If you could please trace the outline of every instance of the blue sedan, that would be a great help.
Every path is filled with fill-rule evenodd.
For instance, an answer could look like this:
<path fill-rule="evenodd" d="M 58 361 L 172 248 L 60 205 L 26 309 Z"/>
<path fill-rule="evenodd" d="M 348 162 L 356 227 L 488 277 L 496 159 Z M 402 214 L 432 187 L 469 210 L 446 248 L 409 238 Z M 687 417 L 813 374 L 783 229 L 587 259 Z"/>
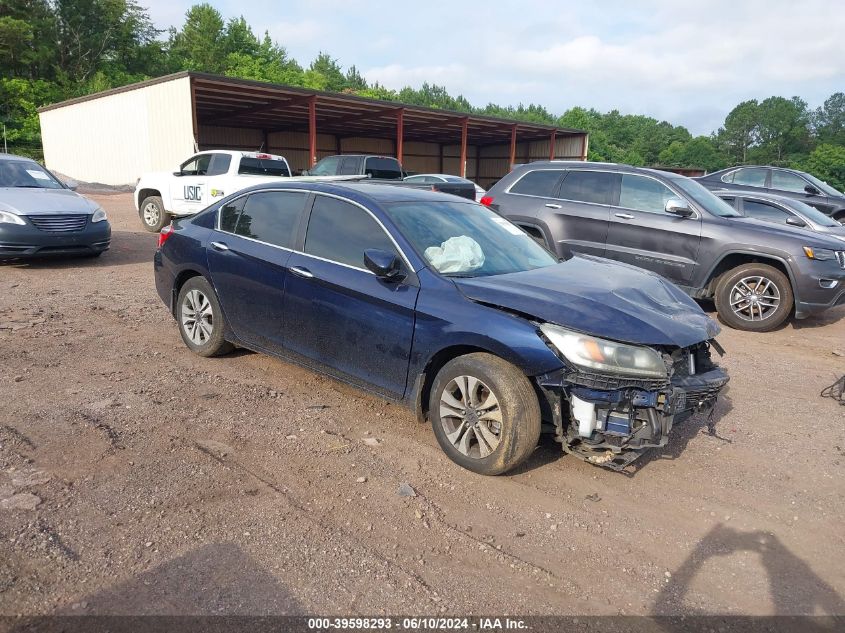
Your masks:
<path fill-rule="evenodd" d="M 422 422 L 428 417 L 440 446 L 455 463 L 481 474 L 500 474 L 516 466 L 535 449 L 542 428 L 553 431 L 564 451 L 598 465 L 620 470 L 649 448 L 665 445 L 673 425 L 698 410 L 711 408 L 728 377 L 710 358 L 719 328 L 687 295 L 661 277 L 627 265 L 582 255 L 561 262 L 517 227 L 484 206 L 439 193 L 375 184 L 294 183 L 257 186 L 226 198 L 189 219 L 180 220 L 162 230 L 154 263 L 157 291 L 173 313 L 187 348 L 202 356 L 219 356 L 239 346 L 288 359 L 411 407 Z"/>

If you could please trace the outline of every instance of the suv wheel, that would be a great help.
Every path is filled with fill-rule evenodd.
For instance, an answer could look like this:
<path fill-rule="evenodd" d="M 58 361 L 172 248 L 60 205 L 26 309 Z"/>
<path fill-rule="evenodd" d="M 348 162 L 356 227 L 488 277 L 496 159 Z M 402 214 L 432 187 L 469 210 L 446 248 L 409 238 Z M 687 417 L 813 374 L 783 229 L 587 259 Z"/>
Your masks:
<path fill-rule="evenodd" d="M 435 378 L 431 391 L 429 413 L 435 436 L 447 456 L 462 467 L 484 475 L 497 475 L 510 470 L 531 454 L 538 442 L 541 426 L 541 416 L 537 396 L 525 375 L 513 365 L 496 356 L 485 353 L 474 353 L 458 357 L 444 365 Z"/>
<path fill-rule="evenodd" d="M 140 216 L 145 229 L 151 232 L 159 232 L 164 226 L 170 222 L 170 215 L 165 211 L 162 199 L 158 196 L 151 196 L 144 199 L 140 206 Z"/>
<path fill-rule="evenodd" d="M 789 280 L 784 273 L 771 266 L 763 264 L 749 263 L 740 266 L 724 274 L 718 284 L 715 293 L 715 303 L 719 318 L 727 325 L 735 329 L 762 332 L 770 331 L 782 325 L 788 318 L 793 308 L 794 298 Z"/>
<path fill-rule="evenodd" d="M 177 302 L 176 316 L 182 338 L 187 347 L 196 354 L 206 357 L 218 356 L 230 352 L 235 347 L 224 338 L 225 320 L 215 293 L 208 281 L 202 277 L 198 276 L 189 279 L 180 290 Z"/>

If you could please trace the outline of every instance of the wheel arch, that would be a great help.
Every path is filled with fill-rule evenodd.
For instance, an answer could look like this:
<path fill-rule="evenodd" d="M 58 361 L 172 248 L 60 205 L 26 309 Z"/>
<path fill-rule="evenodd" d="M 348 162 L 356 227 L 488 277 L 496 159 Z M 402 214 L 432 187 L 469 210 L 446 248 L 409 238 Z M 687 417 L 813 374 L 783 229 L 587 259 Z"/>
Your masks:
<path fill-rule="evenodd" d="M 146 187 L 139 190 L 137 194 L 138 211 L 141 212 L 141 208 L 143 204 L 146 199 L 153 196 L 157 196 L 161 198 L 164 204 L 164 200 L 161 192 L 159 189 L 152 187 Z"/>
<path fill-rule="evenodd" d="M 171 291 L 170 309 L 172 317 L 176 318 L 176 312 L 177 300 L 181 289 L 188 280 L 195 277 L 205 277 L 202 272 L 195 269 L 189 268 L 179 272 L 174 279 L 173 287 Z M 206 277 L 206 281 L 213 286 L 210 281 Z"/>
<path fill-rule="evenodd" d="M 457 357 L 472 353 L 487 353 L 502 358 L 502 355 L 491 349 L 475 345 L 459 344 L 449 346 L 439 350 L 430 358 L 421 372 L 416 376 L 411 397 L 414 412 L 418 421 L 424 423 L 428 413 L 428 405 L 431 388 L 435 377 L 442 367 Z"/>
<path fill-rule="evenodd" d="M 706 282 L 703 286 L 707 296 L 712 297 L 723 274 L 741 265 L 752 263 L 770 265 L 786 275 L 790 284 L 794 296 L 796 292 L 796 283 L 787 261 L 780 257 L 773 255 L 742 251 L 736 251 L 726 254 L 712 267 L 706 278 Z"/>

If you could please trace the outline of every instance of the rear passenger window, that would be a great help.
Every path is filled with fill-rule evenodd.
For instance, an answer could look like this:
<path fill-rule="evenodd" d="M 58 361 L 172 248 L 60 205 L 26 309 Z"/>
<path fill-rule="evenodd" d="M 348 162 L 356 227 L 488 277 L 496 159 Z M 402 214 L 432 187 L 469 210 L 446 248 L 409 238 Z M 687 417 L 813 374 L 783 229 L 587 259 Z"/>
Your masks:
<path fill-rule="evenodd" d="M 767 171 L 766 169 L 756 168 L 747 168 L 745 169 L 740 169 L 734 173 L 733 183 L 757 187 L 765 187 Z"/>
<path fill-rule="evenodd" d="M 360 157 L 350 157 L 348 158 L 343 158 L 340 163 L 338 174 L 341 175 L 357 175 L 359 172 Z"/>
<path fill-rule="evenodd" d="M 308 196 L 306 192 L 271 192 L 251 193 L 247 199 L 236 225 L 235 233 L 239 235 L 282 247 L 291 248 L 294 241 L 294 237 L 305 202 Z"/>
<path fill-rule="evenodd" d="M 618 186 L 619 174 L 605 172 L 572 170 L 567 174 L 561 186 L 559 198 L 567 200 L 592 203 L 609 205 L 613 204 L 615 191 Z"/>
<path fill-rule="evenodd" d="M 232 201 L 221 207 L 219 212 L 220 216 L 219 228 L 222 231 L 233 233 L 235 228 L 238 217 L 243 207 L 246 197 L 241 197 Z"/>
<path fill-rule="evenodd" d="M 331 261 L 359 268 L 364 268 L 364 251 L 368 249 L 379 249 L 395 253 L 396 249 L 384 230 L 368 212 L 354 204 L 326 196 L 316 195 L 307 230 L 304 251 L 309 254 Z"/>
<path fill-rule="evenodd" d="M 647 212 L 658 213 L 665 213 L 665 205 L 669 199 L 678 197 L 670 189 L 660 182 L 651 178 L 635 175 L 623 174 L 621 184 L 619 207 Z"/>
<path fill-rule="evenodd" d="M 770 204 L 748 200 L 744 200 L 743 207 L 745 215 L 749 217 L 771 222 L 784 223 L 790 214 L 775 206 Z"/>
<path fill-rule="evenodd" d="M 561 176 L 564 172 L 560 170 L 534 170 L 527 173 L 516 183 L 510 188 L 509 192 L 544 197 L 554 197 L 556 192 L 557 184 Z"/>

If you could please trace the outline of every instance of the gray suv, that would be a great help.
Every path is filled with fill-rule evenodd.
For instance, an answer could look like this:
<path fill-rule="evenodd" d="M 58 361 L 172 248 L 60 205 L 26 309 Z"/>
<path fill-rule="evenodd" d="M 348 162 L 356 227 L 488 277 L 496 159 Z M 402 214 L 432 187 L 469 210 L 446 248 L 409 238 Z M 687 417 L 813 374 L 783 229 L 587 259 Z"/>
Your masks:
<path fill-rule="evenodd" d="M 742 216 L 696 181 L 673 173 L 608 163 L 550 161 L 521 165 L 490 188 L 482 202 L 518 225 L 562 258 L 576 253 L 613 259 L 659 273 L 697 299 L 713 298 L 721 321 L 741 330 L 769 331 L 783 324 L 793 312 L 797 320 L 845 303 L 845 241 L 799 228 L 779 226 Z"/>

